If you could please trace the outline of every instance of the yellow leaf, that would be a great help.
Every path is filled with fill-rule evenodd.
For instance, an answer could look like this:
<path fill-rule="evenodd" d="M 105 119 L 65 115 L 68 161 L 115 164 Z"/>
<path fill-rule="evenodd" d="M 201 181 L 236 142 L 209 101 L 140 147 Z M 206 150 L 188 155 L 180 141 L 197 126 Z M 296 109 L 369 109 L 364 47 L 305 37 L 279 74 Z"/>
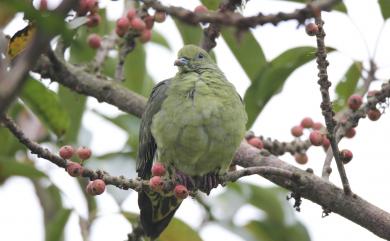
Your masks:
<path fill-rule="evenodd" d="M 25 50 L 28 45 L 31 41 L 36 32 L 36 28 L 34 24 L 30 23 L 29 25 L 15 33 L 9 41 L 8 48 L 8 54 L 11 59 L 13 59 L 19 54 Z"/>

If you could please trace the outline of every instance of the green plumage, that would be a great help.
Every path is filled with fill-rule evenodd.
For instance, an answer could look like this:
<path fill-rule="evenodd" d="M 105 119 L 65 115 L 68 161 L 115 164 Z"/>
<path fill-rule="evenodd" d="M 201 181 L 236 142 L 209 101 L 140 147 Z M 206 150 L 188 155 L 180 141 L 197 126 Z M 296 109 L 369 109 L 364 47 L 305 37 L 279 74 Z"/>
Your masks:
<path fill-rule="evenodd" d="M 154 88 L 141 123 L 140 144 L 137 169 L 139 176 L 145 179 L 150 178 L 150 169 L 154 159 L 165 164 L 168 168 L 175 169 L 189 176 L 198 177 L 213 172 L 224 173 L 230 165 L 233 155 L 244 135 L 247 118 L 242 101 L 232 84 L 227 81 L 224 75 L 206 52 L 198 47 L 192 45 L 188 45 L 179 50 L 177 63 L 180 71 L 172 79 L 162 82 Z M 158 197 L 154 194 L 144 195 L 140 194 L 139 203 L 141 210 L 141 222 L 149 236 L 157 237 L 169 222 L 180 203 L 167 200 L 171 198 Z M 146 209 L 161 210 L 164 202 L 171 204 L 169 208 L 164 208 L 169 212 L 154 216 L 152 211 Z"/>

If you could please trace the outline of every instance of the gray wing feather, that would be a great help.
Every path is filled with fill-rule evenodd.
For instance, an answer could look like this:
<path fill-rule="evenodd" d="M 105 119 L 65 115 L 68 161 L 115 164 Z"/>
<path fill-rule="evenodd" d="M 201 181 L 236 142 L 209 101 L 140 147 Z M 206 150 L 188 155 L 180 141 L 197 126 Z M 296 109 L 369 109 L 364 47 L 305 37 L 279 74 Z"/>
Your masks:
<path fill-rule="evenodd" d="M 140 127 L 139 140 L 139 145 L 137 159 L 137 165 L 136 169 L 139 177 L 146 179 L 150 178 L 151 172 L 151 167 L 153 162 L 153 158 L 155 154 L 157 147 L 156 143 L 153 136 L 151 132 L 151 126 L 153 117 L 161 108 L 162 103 L 166 97 L 166 92 L 170 84 L 171 79 L 167 79 L 157 84 L 153 89 L 147 103 L 146 108 L 143 114 Z"/>

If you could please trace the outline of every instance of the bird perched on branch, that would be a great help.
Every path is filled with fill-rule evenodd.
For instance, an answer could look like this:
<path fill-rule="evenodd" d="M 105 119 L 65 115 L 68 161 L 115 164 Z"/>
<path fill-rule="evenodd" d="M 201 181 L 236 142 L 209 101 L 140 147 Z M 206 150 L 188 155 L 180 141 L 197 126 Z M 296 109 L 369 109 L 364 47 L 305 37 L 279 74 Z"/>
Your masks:
<path fill-rule="evenodd" d="M 140 130 L 140 141 L 137 160 L 137 171 L 140 178 L 147 180 L 151 178 L 153 162 L 159 162 L 165 166 L 169 178 L 191 190 L 200 190 L 208 194 L 210 190 L 218 185 L 218 177 L 226 172 L 230 164 L 234 154 L 244 136 L 247 117 L 242 100 L 232 84 L 228 82 L 224 75 L 206 51 L 194 45 L 186 45 L 178 52 L 178 58 L 174 63 L 179 69 L 178 73 L 172 78 L 158 83 L 153 89 L 142 118 Z M 145 234 L 153 239 L 157 238 L 169 223 L 182 200 L 173 195 L 164 195 L 158 192 L 148 191 L 139 192 L 138 203 L 140 210 L 140 221 Z"/>

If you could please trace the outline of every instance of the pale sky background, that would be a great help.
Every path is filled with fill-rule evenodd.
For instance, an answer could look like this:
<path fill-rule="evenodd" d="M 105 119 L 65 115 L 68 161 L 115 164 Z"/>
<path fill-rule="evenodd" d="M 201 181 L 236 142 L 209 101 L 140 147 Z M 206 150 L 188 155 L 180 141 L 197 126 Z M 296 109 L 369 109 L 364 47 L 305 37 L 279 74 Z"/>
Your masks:
<path fill-rule="evenodd" d="M 366 61 L 373 54 L 377 45 L 375 60 L 379 68 L 377 76 L 381 80 L 390 78 L 390 47 L 390 24 L 383 22 L 376 0 L 368 0 L 356 1 L 345 1 L 350 17 L 340 13 L 324 13 L 326 44 L 341 51 L 329 55 L 329 77 L 332 82 L 340 80 L 342 75 L 350 65 L 352 60 Z M 390 117 L 386 113 L 375 123 L 365 119 L 359 123 L 356 136 L 351 140 L 343 140 L 338 146 L 352 150 L 354 158 L 346 168 L 353 191 L 368 201 L 389 212 L 390 208 L 390 190 L 387 185 L 390 181 L 390 150 L 387 137 L 390 132 Z M 286 82 L 282 93 L 274 97 L 266 107 L 252 128 L 258 134 L 284 141 L 291 141 L 290 128 L 299 123 L 303 117 L 309 116 L 318 121 L 323 121 L 320 108 L 320 94 L 317 83 L 317 71 L 314 60 L 293 73 Z M 0 234 L 6 241 L 38 241 L 43 240 L 42 214 L 31 184 L 27 179 L 14 177 L 0 187 Z M 308 200 L 303 200 L 301 212 L 296 215 L 306 226 L 313 241 L 342 241 L 346 240 L 363 241 L 377 241 L 382 240 L 365 229 L 334 213 L 326 218 L 321 218 L 322 208 Z M 298 30 L 296 21 L 290 21 L 275 27 L 269 24 L 252 30 L 265 52 L 267 59 L 271 59 L 291 47 L 307 45 L 314 46 L 316 38 L 307 36 L 301 26 Z M 154 79 L 162 80 L 175 75 L 176 69 L 173 65 L 176 53 L 183 44 L 172 20 L 169 17 L 165 23 L 155 25 L 155 29 L 166 36 L 173 50 L 170 52 L 154 44 L 147 44 L 147 66 Z M 105 240 L 122 241 L 130 230 L 130 224 L 117 214 L 118 208 L 113 198 L 105 193 L 97 198 L 100 210 L 99 218 L 93 226 L 92 241 L 101 241 Z M 119 150 L 126 140 L 127 135 L 89 110 L 82 122 L 93 135 L 90 145 L 96 155 Z M 86 207 L 74 180 L 63 171 L 44 160 L 37 160 L 37 166 L 49 174 L 51 179 L 60 187 L 64 194 L 63 198 L 66 204 L 81 215 L 86 215 Z M 218 44 L 215 50 L 218 64 L 242 96 L 249 85 L 249 81 L 222 39 L 218 39 Z M 244 10 L 245 15 L 283 11 L 289 12 L 303 5 L 269 0 L 250 0 Z M 180 208 L 176 216 L 194 227 L 199 227 L 202 210 L 193 200 L 187 199 Z M 205 241 L 221 240 L 228 241 L 241 241 L 241 238 L 215 225 L 209 225 L 202 229 L 200 234 Z M 312 148 L 309 152 L 309 163 L 301 168 L 312 167 L 316 174 L 320 174 L 325 155 L 321 148 Z M 77 216 L 74 212 L 66 228 L 66 240 L 81 241 L 79 233 Z M 91 98 L 88 102 L 89 109 L 95 109 L 112 117 L 121 112 L 107 104 L 102 104 Z M 113 2 L 106 0 L 100 1 L 103 6 L 109 6 L 109 16 L 115 20 L 121 15 L 122 1 Z M 259 215 L 250 208 L 244 207 L 239 214 L 236 222 L 242 224 L 255 215 Z M 195 0 L 178 1 L 164 0 L 164 4 L 179 5 L 193 10 L 200 3 Z M 130 195 L 121 206 L 126 210 L 137 211 L 136 195 Z M 261 177 L 247 177 L 242 180 L 267 186 L 273 185 Z M 19 19 L 6 29 L 6 33 L 13 35 L 24 23 Z M 340 186 L 339 178 L 335 170 L 330 180 Z M 294 160 L 288 155 L 283 155 L 282 159 L 294 165 Z M 136 175 L 133 169 L 121 174 L 129 176 Z M 380 88 L 380 82 L 372 84 L 372 89 Z M 211 197 L 222 190 L 220 188 L 212 192 Z M 48 0 L 50 5 L 56 4 L 57 0 Z M 50 88 L 55 88 L 56 84 L 52 84 Z"/>

